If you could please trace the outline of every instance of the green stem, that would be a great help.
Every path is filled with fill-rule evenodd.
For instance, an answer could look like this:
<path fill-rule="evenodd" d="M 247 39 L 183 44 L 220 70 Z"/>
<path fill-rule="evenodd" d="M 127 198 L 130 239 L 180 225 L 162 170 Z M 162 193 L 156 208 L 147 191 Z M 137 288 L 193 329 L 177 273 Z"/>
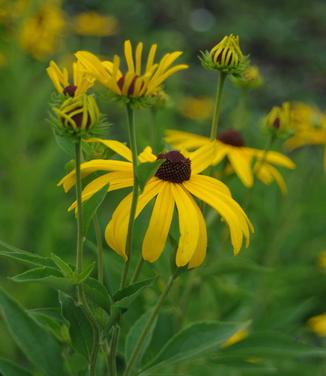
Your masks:
<path fill-rule="evenodd" d="M 109 359 L 110 367 L 110 376 L 117 376 L 116 358 L 117 344 L 118 344 L 119 332 L 120 330 L 118 325 L 117 325 L 113 327 L 112 332 L 111 342 L 110 351 L 110 357 L 109 355 L 110 361 Z"/>
<path fill-rule="evenodd" d="M 129 220 L 125 254 L 126 252 L 127 260 L 125 264 L 120 286 L 122 288 L 127 285 L 127 279 L 130 262 L 130 259 L 133 242 L 133 234 L 135 218 L 136 211 L 139 194 L 139 187 L 137 178 L 136 174 L 138 163 L 136 136 L 134 118 L 133 110 L 131 106 L 127 104 L 128 125 L 128 129 L 130 146 L 132 154 L 133 172 L 133 186 L 132 199 Z"/>
<path fill-rule="evenodd" d="M 142 256 L 143 255 L 140 255 L 136 268 L 132 277 L 131 282 L 132 283 L 136 282 L 136 281 L 138 278 L 142 268 L 144 260 Z"/>
<path fill-rule="evenodd" d="M 83 251 L 84 243 L 85 239 L 83 233 L 83 224 L 82 201 L 82 189 L 80 165 L 81 163 L 81 142 L 82 141 L 78 140 L 75 145 L 76 186 L 77 216 L 77 235 L 76 258 L 76 271 L 78 274 L 82 272 L 83 268 Z M 99 350 L 99 330 L 96 321 L 90 308 L 88 304 L 87 299 L 85 295 L 83 285 L 79 284 L 76 289 L 77 295 L 77 301 L 81 306 L 92 328 L 93 340 L 93 344 L 89 366 L 89 376 L 95 376 L 97 355 Z"/>
<path fill-rule="evenodd" d="M 223 72 L 220 72 L 220 76 L 218 81 L 215 100 L 214 110 L 211 124 L 210 139 L 215 140 L 217 136 L 217 130 L 219 121 L 221 104 L 222 96 L 225 80 L 227 76 L 227 74 Z"/>
<path fill-rule="evenodd" d="M 104 277 L 104 273 L 103 250 L 103 246 L 101 230 L 99 220 L 97 213 L 95 213 L 93 220 L 97 245 L 97 262 L 98 276 L 98 280 L 102 285 L 103 283 Z"/>
<path fill-rule="evenodd" d="M 166 286 L 154 308 L 154 309 L 145 326 L 137 341 L 133 350 L 130 357 L 129 361 L 123 374 L 123 376 L 128 376 L 134 365 L 138 357 L 140 351 L 145 340 L 147 335 L 151 328 L 155 319 L 156 318 L 163 303 L 171 288 L 176 277 L 176 273 L 169 278 Z"/>

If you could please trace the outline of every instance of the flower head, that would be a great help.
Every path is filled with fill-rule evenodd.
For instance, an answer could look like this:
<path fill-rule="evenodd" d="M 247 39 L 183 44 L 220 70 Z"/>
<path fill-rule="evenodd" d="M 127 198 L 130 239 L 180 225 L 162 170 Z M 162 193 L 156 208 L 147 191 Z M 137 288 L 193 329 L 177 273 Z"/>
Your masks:
<path fill-rule="evenodd" d="M 77 97 L 68 98 L 58 107 L 53 107 L 53 110 L 56 115 L 56 121 L 54 123 L 56 132 L 61 135 L 67 134 L 73 136 L 84 137 L 91 134 L 96 126 L 99 125 L 100 117 L 100 113 L 94 97 L 89 95 L 84 94 Z"/>
<path fill-rule="evenodd" d="M 282 192 L 286 193 L 286 185 L 282 176 L 274 166 L 275 165 L 291 169 L 296 166 L 289 158 L 282 154 L 274 151 L 270 151 L 264 156 L 264 151 L 246 146 L 244 138 L 238 130 L 232 129 L 227 129 L 219 133 L 215 142 L 206 137 L 182 131 L 172 130 L 167 131 L 166 141 L 174 147 L 178 149 L 194 150 L 206 145 L 210 146 L 212 150 L 212 154 L 211 165 L 217 165 L 226 159 L 228 164 L 225 170 L 226 175 L 235 173 L 246 187 L 251 187 L 254 182 L 254 175 L 265 184 L 271 184 L 274 180 L 278 185 Z M 260 162 L 263 158 L 265 161 L 261 166 Z"/>
<path fill-rule="evenodd" d="M 186 97 L 181 101 L 179 106 L 179 110 L 183 116 L 187 117 L 194 120 L 206 120 L 211 116 L 213 111 L 214 103 L 211 98 L 201 97 Z"/>
<path fill-rule="evenodd" d="M 291 106 L 289 102 L 284 102 L 281 106 L 277 106 L 273 107 L 271 111 L 268 114 L 265 119 L 265 124 L 272 134 L 273 135 L 278 136 L 282 138 L 287 137 L 292 133 L 292 127 L 291 123 L 292 121 Z"/>
<path fill-rule="evenodd" d="M 139 156 L 139 162 L 153 162 L 158 158 L 164 160 L 154 176 L 147 182 L 138 202 L 136 217 L 140 215 L 145 206 L 155 199 L 152 215 L 142 245 L 142 254 L 144 259 L 150 262 L 156 261 L 164 250 L 175 209 L 178 217 L 180 237 L 176 254 L 176 266 L 181 267 L 186 265 L 190 268 L 199 266 L 205 259 L 207 244 L 207 234 L 205 221 L 199 207 L 194 199 L 196 197 L 209 205 L 219 213 L 229 227 L 232 245 L 235 253 L 239 253 L 244 238 L 249 244 L 249 236 L 252 226 L 245 213 L 234 199 L 226 185 L 214 178 L 199 174 L 209 165 L 211 148 L 206 146 L 204 152 L 194 153 L 189 157 L 178 151 L 171 151 L 154 156 L 148 146 Z M 87 200 L 99 190 L 109 183 L 109 190 L 113 190 L 133 186 L 133 172 L 131 160 L 131 152 L 126 146 L 115 141 L 96 139 L 92 139 L 88 142 L 100 142 L 113 149 L 128 161 L 108 160 L 92 160 L 81 165 L 82 177 L 97 171 L 107 171 L 104 175 L 97 177 L 84 188 L 82 195 L 82 200 Z M 129 213 L 132 196 L 131 192 L 123 199 L 115 210 L 106 228 L 105 234 L 106 240 L 110 247 L 120 255 L 127 259 L 125 251 Z M 67 192 L 75 183 L 75 172 L 71 172 L 59 182 Z M 75 209 L 75 203 L 69 209 Z"/>
<path fill-rule="evenodd" d="M 184 63 L 172 67 L 173 62 L 183 53 L 179 51 L 165 54 L 163 58 L 156 64 L 155 58 L 157 47 L 156 43 L 152 45 L 148 54 L 147 60 L 144 66 L 142 62 L 143 48 L 143 43 L 138 43 L 133 55 L 132 43 L 128 40 L 124 44 L 124 50 L 127 69 L 124 73 L 120 69 L 120 57 L 115 55 L 112 61 L 101 61 L 92 53 L 85 51 L 76 52 L 76 56 L 87 72 L 116 95 L 131 99 L 151 97 L 156 95 L 164 82 L 167 78 L 178 71 L 188 68 Z"/>
<path fill-rule="evenodd" d="M 87 92 L 87 91 L 94 83 L 94 79 L 90 78 L 82 69 L 80 63 L 76 62 L 72 64 L 73 72 L 73 81 L 69 80 L 68 70 L 66 68 L 60 69 L 54 61 L 51 61 L 47 69 L 47 73 L 53 84 L 58 93 L 66 96 L 75 97 L 79 96 Z"/>
<path fill-rule="evenodd" d="M 90 11 L 86 12 L 82 12 L 78 14 L 74 17 L 73 23 L 74 31 L 80 35 L 101 37 L 108 36 L 113 34 L 117 32 L 118 26 L 118 21 L 114 17 L 100 14 L 94 11 Z"/>
<path fill-rule="evenodd" d="M 311 331 L 320 336 L 326 336 L 326 313 L 325 313 L 311 317 L 308 321 L 308 327 L 309 327 Z"/>
<path fill-rule="evenodd" d="M 221 71 L 225 73 L 229 73 L 234 75 L 239 76 L 243 70 L 247 67 L 248 63 L 248 59 L 244 56 L 241 50 L 240 45 L 239 36 L 231 35 L 226 36 L 209 51 L 202 53 L 201 61 L 203 66 L 208 69 L 213 70 L 217 70 Z"/>

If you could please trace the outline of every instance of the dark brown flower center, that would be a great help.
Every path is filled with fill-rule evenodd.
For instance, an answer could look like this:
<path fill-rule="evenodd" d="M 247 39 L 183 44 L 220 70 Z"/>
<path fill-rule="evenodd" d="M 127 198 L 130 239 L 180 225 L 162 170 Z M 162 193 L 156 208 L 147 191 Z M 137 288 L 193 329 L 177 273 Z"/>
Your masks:
<path fill-rule="evenodd" d="M 134 94 L 136 81 L 139 79 L 139 76 L 135 75 L 132 80 L 130 84 L 127 92 L 127 96 L 131 96 Z M 124 85 L 125 79 L 125 75 L 123 75 L 118 81 L 117 83 L 121 91 L 122 91 Z M 144 84 L 142 81 L 141 88 L 142 88 Z"/>
<path fill-rule="evenodd" d="M 77 86 L 73 85 L 68 85 L 68 86 L 64 88 L 63 93 L 63 94 L 67 96 L 74 97 L 75 95 L 76 89 L 77 91 Z"/>
<path fill-rule="evenodd" d="M 161 164 L 155 175 L 155 176 L 163 180 L 168 181 L 175 183 L 182 183 L 182 182 L 190 179 L 191 173 L 191 163 L 190 159 L 184 157 L 179 151 L 174 150 L 166 153 L 159 154 L 156 159 L 162 159 L 166 160 Z"/>
<path fill-rule="evenodd" d="M 239 131 L 232 129 L 228 129 L 230 130 L 227 130 L 220 132 L 217 138 L 220 141 L 226 144 L 238 147 L 241 147 L 245 145 L 244 139 L 243 138 Z"/>

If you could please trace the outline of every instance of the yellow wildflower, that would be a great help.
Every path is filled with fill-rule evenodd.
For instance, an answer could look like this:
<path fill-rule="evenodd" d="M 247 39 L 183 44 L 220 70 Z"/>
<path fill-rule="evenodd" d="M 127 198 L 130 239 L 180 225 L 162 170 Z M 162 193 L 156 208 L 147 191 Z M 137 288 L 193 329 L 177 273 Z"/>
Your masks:
<path fill-rule="evenodd" d="M 117 32 L 118 28 L 118 21 L 114 17 L 100 14 L 94 11 L 88 11 L 86 12 L 82 12 L 76 15 L 73 20 L 73 27 L 75 32 L 80 35 L 87 36 L 93 36 L 102 37 L 111 35 Z"/>
<path fill-rule="evenodd" d="M 213 110 L 214 102 L 209 98 L 203 97 L 199 98 L 193 97 L 186 97 L 180 102 L 179 109 L 182 115 L 191 119 L 196 120 L 204 120 L 208 119 L 211 115 Z"/>
<path fill-rule="evenodd" d="M 324 314 L 317 315 L 310 318 L 307 323 L 311 331 L 320 336 L 326 336 L 326 313 L 322 313 Z"/>

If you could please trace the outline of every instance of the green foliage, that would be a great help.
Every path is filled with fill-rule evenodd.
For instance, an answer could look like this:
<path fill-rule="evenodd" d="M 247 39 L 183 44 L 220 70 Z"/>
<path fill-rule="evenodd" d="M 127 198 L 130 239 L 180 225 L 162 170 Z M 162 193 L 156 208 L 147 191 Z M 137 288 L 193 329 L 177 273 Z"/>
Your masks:
<path fill-rule="evenodd" d="M 150 178 L 154 176 L 160 166 L 164 161 L 163 159 L 152 162 L 148 162 L 139 164 L 137 167 L 136 173 L 138 181 L 141 191 L 144 189 L 145 185 Z"/>
<path fill-rule="evenodd" d="M 19 367 L 10 361 L 2 358 L 0 358 L 0 371 L 3 376 L 31 376 L 31 373 L 20 367 Z"/>

